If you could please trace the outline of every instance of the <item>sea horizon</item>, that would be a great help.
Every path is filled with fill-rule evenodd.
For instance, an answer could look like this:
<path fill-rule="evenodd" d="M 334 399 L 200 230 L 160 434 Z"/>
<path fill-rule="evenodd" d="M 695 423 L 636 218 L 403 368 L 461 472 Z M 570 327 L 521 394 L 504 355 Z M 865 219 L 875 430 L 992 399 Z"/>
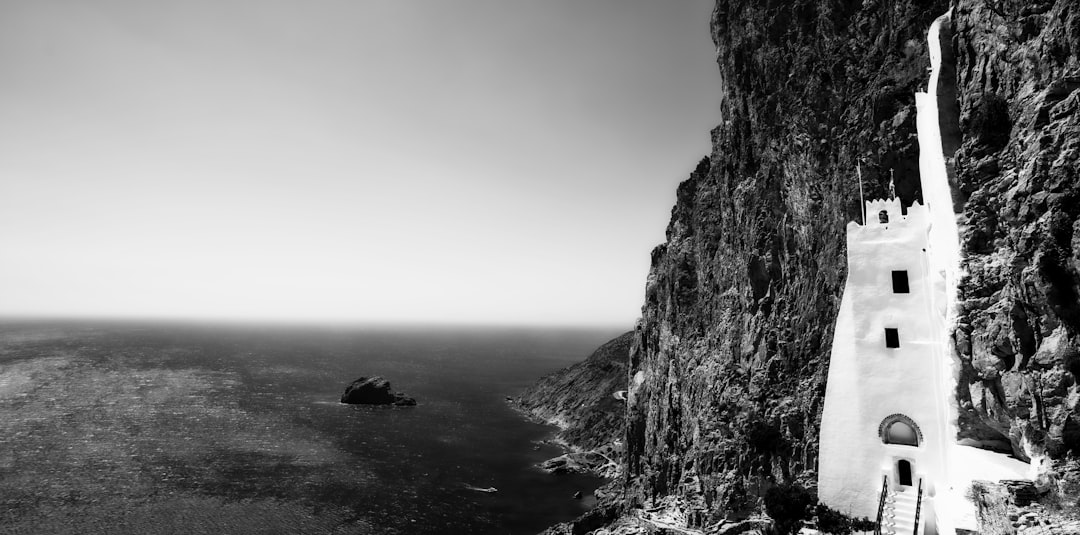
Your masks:
<path fill-rule="evenodd" d="M 313 328 L 332 330 L 375 328 L 384 329 L 417 330 L 429 329 L 438 330 L 454 329 L 477 330 L 530 330 L 611 331 L 615 335 L 633 329 L 636 319 L 625 324 L 609 321 L 593 323 L 571 322 L 528 322 L 522 321 L 492 322 L 409 319 L 380 320 L 376 319 L 355 319 L 327 317 L 314 318 L 294 317 L 246 317 L 190 315 L 163 316 L 151 315 L 110 315 L 46 314 L 0 312 L 0 324 L 41 323 L 131 324 L 164 325 L 260 327 Z"/>

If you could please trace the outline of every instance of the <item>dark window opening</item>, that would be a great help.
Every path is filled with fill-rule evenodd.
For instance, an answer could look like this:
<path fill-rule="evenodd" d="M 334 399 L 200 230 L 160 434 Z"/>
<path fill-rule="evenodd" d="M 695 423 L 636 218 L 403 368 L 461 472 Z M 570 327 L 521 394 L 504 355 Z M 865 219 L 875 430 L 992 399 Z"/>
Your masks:
<path fill-rule="evenodd" d="M 892 271 L 892 280 L 894 293 L 909 293 L 910 291 L 907 271 Z"/>
<path fill-rule="evenodd" d="M 903 486 L 912 486 L 912 468 L 910 462 L 906 460 L 899 460 L 897 464 L 899 484 Z"/>
<path fill-rule="evenodd" d="M 887 223 L 889 222 L 889 218 L 888 211 L 886 210 L 881 210 L 878 215 L 879 219 L 879 223 Z"/>
<path fill-rule="evenodd" d="M 900 346 L 898 331 L 898 329 L 894 328 L 885 328 L 886 348 L 899 348 Z"/>

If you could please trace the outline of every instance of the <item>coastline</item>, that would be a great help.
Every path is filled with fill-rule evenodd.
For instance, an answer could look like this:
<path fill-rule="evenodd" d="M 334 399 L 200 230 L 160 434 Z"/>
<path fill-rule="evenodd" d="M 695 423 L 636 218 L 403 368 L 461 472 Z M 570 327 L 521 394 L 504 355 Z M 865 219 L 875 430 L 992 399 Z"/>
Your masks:
<path fill-rule="evenodd" d="M 560 435 L 570 427 L 565 419 L 554 417 L 545 417 L 532 410 L 522 407 L 518 400 L 507 402 L 513 410 L 528 420 L 539 424 L 551 426 L 557 429 L 548 437 L 537 443 L 558 446 L 564 454 L 549 459 L 536 466 L 549 474 L 572 473 L 582 473 L 594 475 L 606 479 L 605 486 L 623 475 L 623 465 L 616 459 L 623 453 L 621 441 L 617 441 L 594 448 L 587 448 L 571 442 Z"/>
<path fill-rule="evenodd" d="M 622 465 L 617 459 L 622 457 L 625 428 L 625 397 L 618 395 L 626 390 L 629 353 L 633 338 L 633 332 L 626 332 L 603 344 L 582 361 L 544 376 L 517 396 L 507 400 L 514 410 L 532 421 L 557 428 L 548 442 L 560 446 L 565 453 L 541 464 L 541 468 L 551 473 L 591 473 L 607 479 L 615 479 L 622 475 Z"/>

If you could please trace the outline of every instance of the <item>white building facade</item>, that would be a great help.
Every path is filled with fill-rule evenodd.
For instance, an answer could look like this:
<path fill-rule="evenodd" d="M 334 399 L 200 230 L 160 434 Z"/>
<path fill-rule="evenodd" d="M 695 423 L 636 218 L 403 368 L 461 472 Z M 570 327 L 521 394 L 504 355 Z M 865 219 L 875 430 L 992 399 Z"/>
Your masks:
<path fill-rule="evenodd" d="M 945 325 L 944 282 L 940 274 L 931 272 L 928 248 L 930 217 L 927 207 L 916 203 L 903 212 L 899 199 L 866 202 L 866 224 L 850 223 L 847 228 L 848 274 L 834 336 L 821 429 L 818 490 L 820 502 L 850 515 L 876 520 L 881 512 L 884 532 L 913 533 L 919 516 L 919 533 L 936 533 L 932 503 L 944 474 L 947 444 L 951 442 L 939 424 L 948 418 L 942 386 L 943 331 Z"/>

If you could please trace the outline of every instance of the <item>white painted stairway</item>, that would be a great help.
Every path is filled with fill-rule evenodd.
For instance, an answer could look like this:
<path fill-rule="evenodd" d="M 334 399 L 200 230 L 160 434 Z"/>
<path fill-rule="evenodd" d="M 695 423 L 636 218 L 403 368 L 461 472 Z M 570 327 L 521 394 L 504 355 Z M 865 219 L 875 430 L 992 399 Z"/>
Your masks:
<path fill-rule="evenodd" d="M 914 533 L 914 526 L 918 496 L 918 490 L 913 487 L 902 487 L 895 491 L 890 491 L 887 495 L 882 513 L 881 530 L 882 535 L 919 535 Z M 918 533 L 923 533 L 921 525 Z"/>

